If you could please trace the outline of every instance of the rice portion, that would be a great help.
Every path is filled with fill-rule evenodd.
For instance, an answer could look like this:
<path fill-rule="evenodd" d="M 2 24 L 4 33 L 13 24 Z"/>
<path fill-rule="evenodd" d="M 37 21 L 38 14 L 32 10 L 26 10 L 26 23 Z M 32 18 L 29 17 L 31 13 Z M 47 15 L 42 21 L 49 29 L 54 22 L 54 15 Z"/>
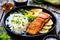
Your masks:
<path fill-rule="evenodd" d="M 9 20 L 5 22 L 7 26 L 8 24 L 11 30 L 12 31 L 18 34 L 24 33 L 26 30 L 28 25 L 28 21 L 27 17 L 19 13 L 20 14 L 10 14 L 10 16 L 6 19 Z"/>

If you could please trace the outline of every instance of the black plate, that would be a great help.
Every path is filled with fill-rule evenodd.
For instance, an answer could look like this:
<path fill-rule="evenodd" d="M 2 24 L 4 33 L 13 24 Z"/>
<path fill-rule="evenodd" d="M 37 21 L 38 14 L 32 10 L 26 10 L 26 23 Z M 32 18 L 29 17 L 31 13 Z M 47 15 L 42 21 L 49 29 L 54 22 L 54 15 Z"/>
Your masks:
<path fill-rule="evenodd" d="M 44 37 L 43 40 L 46 40 L 48 38 L 53 38 L 57 40 L 60 40 L 58 36 L 56 35 L 48 35 Z"/>
<path fill-rule="evenodd" d="M 11 12 L 15 12 L 19 9 L 24 8 L 22 9 L 27 9 L 38 8 L 43 9 L 43 11 L 51 15 L 51 19 L 53 22 L 52 28 L 47 32 L 49 33 L 50 32 L 56 27 L 56 25 L 57 22 L 56 18 L 51 11 L 45 9 L 40 7 L 32 6 L 23 6 L 16 8 L 12 10 L 5 15 L 3 20 L 3 24 L 4 28 L 12 34 L 19 35 L 19 36 L 32 37 L 41 36 L 47 34 L 47 33 L 44 34 L 38 34 L 31 36 L 33 35 L 28 35 L 27 33 L 21 34 L 17 34 L 13 32 L 11 32 L 10 28 L 7 26 L 6 26 L 5 22 L 8 16 L 9 16 Z"/>

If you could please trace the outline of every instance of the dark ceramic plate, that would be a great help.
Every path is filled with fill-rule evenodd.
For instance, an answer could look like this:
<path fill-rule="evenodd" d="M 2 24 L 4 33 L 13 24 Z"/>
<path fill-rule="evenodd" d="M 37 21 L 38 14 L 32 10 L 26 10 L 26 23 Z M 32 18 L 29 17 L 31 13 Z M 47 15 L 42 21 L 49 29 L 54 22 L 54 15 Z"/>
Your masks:
<path fill-rule="evenodd" d="M 56 22 L 57 22 L 56 18 L 51 11 L 45 9 L 40 7 L 32 6 L 20 6 L 22 7 L 15 8 L 6 14 L 3 20 L 3 24 L 4 28 L 12 34 L 18 35 L 21 36 L 29 37 L 33 37 L 40 36 L 48 34 L 47 33 L 43 34 L 37 33 L 39 34 L 33 35 L 33 36 L 26 33 L 21 34 L 17 34 L 13 32 L 12 33 L 9 27 L 9 26 L 6 25 L 5 22 L 7 18 L 11 13 L 12 12 L 16 12 L 17 10 L 23 8 L 21 9 L 25 9 L 29 10 L 27 9 L 38 8 L 43 9 L 43 11 L 51 15 L 51 19 L 53 22 L 52 28 L 47 32 L 49 33 L 50 32 L 56 27 Z"/>
<path fill-rule="evenodd" d="M 14 1 L 15 6 L 19 7 L 17 6 L 22 6 L 27 5 L 28 1 L 29 0 L 27 0 L 24 2 L 18 2 L 14 0 Z"/>
<path fill-rule="evenodd" d="M 48 38 L 54 38 L 52 40 L 56 39 L 56 40 L 60 40 L 58 36 L 56 35 L 48 35 L 44 37 L 43 40 L 47 40 L 47 39 L 51 40 L 51 39 Z"/>

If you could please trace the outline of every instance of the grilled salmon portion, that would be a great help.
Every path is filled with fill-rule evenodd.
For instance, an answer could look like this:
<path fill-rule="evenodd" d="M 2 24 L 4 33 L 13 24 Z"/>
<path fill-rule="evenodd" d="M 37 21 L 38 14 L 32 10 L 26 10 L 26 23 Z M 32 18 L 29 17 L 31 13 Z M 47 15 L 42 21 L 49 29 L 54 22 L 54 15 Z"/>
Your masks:
<path fill-rule="evenodd" d="M 44 12 L 39 12 L 41 13 L 37 16 L 45 20 L 45 24 L 50 18 L 50 15 L 49 14 Z"/>
<path fill-rule="evenodd" d="M 50 15 L 46 13 L 42 12 L 42 13 L 38 15 L 36 19 L 31 23 L 30 23 L 29 27 L 28 27 L 26 32 L 33 35 L 36 34 L 41 30 L 45 23 L 50 19 Z M 47 20 L 47 21 L 46 21 L 46 20 Z"/>
<path fill-rule="evenodd" d="M 28 33 L 31 34 L 36 34 L 42 27 L 42 23 L 43 25 L 44 20 L 38 17 L 29 25 L 29 26 L 27 30 Z"/>

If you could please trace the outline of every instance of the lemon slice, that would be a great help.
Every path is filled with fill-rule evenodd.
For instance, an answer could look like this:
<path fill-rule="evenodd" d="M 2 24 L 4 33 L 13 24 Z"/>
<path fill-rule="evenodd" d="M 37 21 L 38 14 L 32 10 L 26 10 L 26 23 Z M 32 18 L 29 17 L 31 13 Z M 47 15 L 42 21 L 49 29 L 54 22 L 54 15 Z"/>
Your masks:
<path fill-rule="evenodd" d="M 45 26 L 42 28 L 48 30 L 52 28 L 52 26 Z"/>
<path fill-rule="evenodd" d="M 32 15 L 37 16 L 41 13 L 39 12 L 42 12 L 42 9 L 31 9 L 31 10 L 34 14 Z"/>
<path fill-rule="evenodd" d="M 48 32 L 50 30 L 42 29 L 42 30 L 38 32 L 43 34 Z"/>
<path fill-rule="evenodd" d="M 53 25 L 53 23 L 51 19 L 44 25 Z"/>

